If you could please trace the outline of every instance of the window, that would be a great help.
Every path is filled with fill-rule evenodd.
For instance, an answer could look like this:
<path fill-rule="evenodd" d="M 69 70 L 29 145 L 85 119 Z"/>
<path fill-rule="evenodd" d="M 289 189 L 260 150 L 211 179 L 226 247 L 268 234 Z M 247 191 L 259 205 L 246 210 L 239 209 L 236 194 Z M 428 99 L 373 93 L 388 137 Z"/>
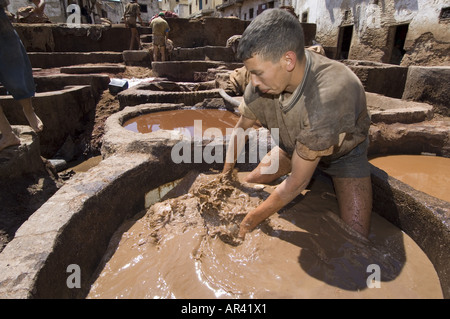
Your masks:
<path fill-rule="evenodd" d="M 148 8 L 147 5 L 139 4 L 140 10 L 142 13 L 146 13 L 148 12 Z"/>
<path fill-rule="evenodd" d="M 447 8 L 442 8 L 439 17 L 439 22 L 450 22 L 450 7 L 445 7 Z"/>
<path fill-rule="evenodd" d="M 255 9 L 251 8 L 249 10 L 249 19 L 253 19 L 254 15 L 254 10 Z"/>
<path fill-rule="evenodd" d="M 343 18 L 345 21 L 349 19 L 350 15 L 350 10 L 345 10 L 344 13 L 344 17 Z"/>
<path fill-rule="evenodd" d="M 307 23 L 308 17 L 308 12 L 306 11 L 302 13 L 302 15 L 301 22 L 303 23 Z"/>

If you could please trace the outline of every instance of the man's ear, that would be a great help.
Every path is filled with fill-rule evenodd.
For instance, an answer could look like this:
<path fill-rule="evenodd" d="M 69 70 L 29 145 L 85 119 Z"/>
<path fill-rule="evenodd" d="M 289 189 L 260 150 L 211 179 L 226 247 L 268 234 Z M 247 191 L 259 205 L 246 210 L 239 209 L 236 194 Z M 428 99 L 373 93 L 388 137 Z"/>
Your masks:
<path fill-rule="evenodd" d="M 297 61 L 297 57 L 295 52 L 291 51 L 287 51 L 283 56 L 284 62 L 285 60 L 286 70 L 289 72 L 291 72 L 295 67 Z"/>

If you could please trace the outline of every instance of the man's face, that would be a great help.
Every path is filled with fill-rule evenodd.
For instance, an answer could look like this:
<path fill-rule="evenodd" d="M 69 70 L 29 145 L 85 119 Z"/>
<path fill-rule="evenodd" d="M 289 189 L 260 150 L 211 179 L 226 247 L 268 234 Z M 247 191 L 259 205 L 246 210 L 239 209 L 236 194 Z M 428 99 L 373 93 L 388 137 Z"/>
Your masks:
<path fill-rule="evenodd" d="M 255 55 L 250 58 L 244 61 L 245 66 L 251 75 L 251 81 L 253 86 L 258 88 L 261 93 L 276 95 L 282 93 L 286 89 L 288 76 L 285 66 L 285 63 L 283 59 L 275 63 L 269 60 L 265 60 L 258 55 Z"/>

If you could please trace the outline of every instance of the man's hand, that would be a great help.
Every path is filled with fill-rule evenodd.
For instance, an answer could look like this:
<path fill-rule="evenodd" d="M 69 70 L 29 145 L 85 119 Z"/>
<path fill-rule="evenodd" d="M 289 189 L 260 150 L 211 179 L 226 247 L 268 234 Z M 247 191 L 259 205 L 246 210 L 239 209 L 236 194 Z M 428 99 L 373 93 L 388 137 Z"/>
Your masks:
<path fill-rule="evenodd" d="M 238 235 L 238 239 L 242 241 L 245 239 L 246 234 L 250 231 L 251 231 L 250 226 L 245 220 L 243 220 L 240 225 L 239 233 Z"/>
<path fill-rule="evenodd" d="M 253 210 L 249 212 L 241 222 L 238 238 L 244 240 L 246 234 L 254 228 L 261 222 L 282 208 L 290 202 L 304 190 L 308 184 L 320 159 L 319 157 L 311 161 L 302 159 L 294 152 L 292 159 L 292 169 L 291 173 L 271 194 L 266 200 Z"/>

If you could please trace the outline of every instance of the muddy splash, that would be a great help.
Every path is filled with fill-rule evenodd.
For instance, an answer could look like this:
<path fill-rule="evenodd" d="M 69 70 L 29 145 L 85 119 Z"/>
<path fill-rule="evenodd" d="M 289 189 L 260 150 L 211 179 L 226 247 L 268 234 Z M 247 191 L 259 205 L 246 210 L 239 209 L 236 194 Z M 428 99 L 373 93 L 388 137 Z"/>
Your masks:
<path fill-rule="evenodd" d="M 377 215 L 373 213 L 370 240 L 365 240 L 345 226 L 337 215 L 338 207 L 332 186 L 324 176 L 318 174 L 306 191 L 287 207 L 261 224 L 241 242 L 237 238 L 238 226 L 244 215 L 264 200 L 276 186 L 247 184 L 234 180 L 224 180 L 220 174 L 201 174 L 196 177 L 190 176 L 185 183 L 167 195 L 168 199 L 155 204 L 142 216 L 138 216 L 118 231 L 99 270 L 99 274 L 87 298 L 443 298 L 438 278 L 431 263 L 414 242 L 400 230 Z"/>

